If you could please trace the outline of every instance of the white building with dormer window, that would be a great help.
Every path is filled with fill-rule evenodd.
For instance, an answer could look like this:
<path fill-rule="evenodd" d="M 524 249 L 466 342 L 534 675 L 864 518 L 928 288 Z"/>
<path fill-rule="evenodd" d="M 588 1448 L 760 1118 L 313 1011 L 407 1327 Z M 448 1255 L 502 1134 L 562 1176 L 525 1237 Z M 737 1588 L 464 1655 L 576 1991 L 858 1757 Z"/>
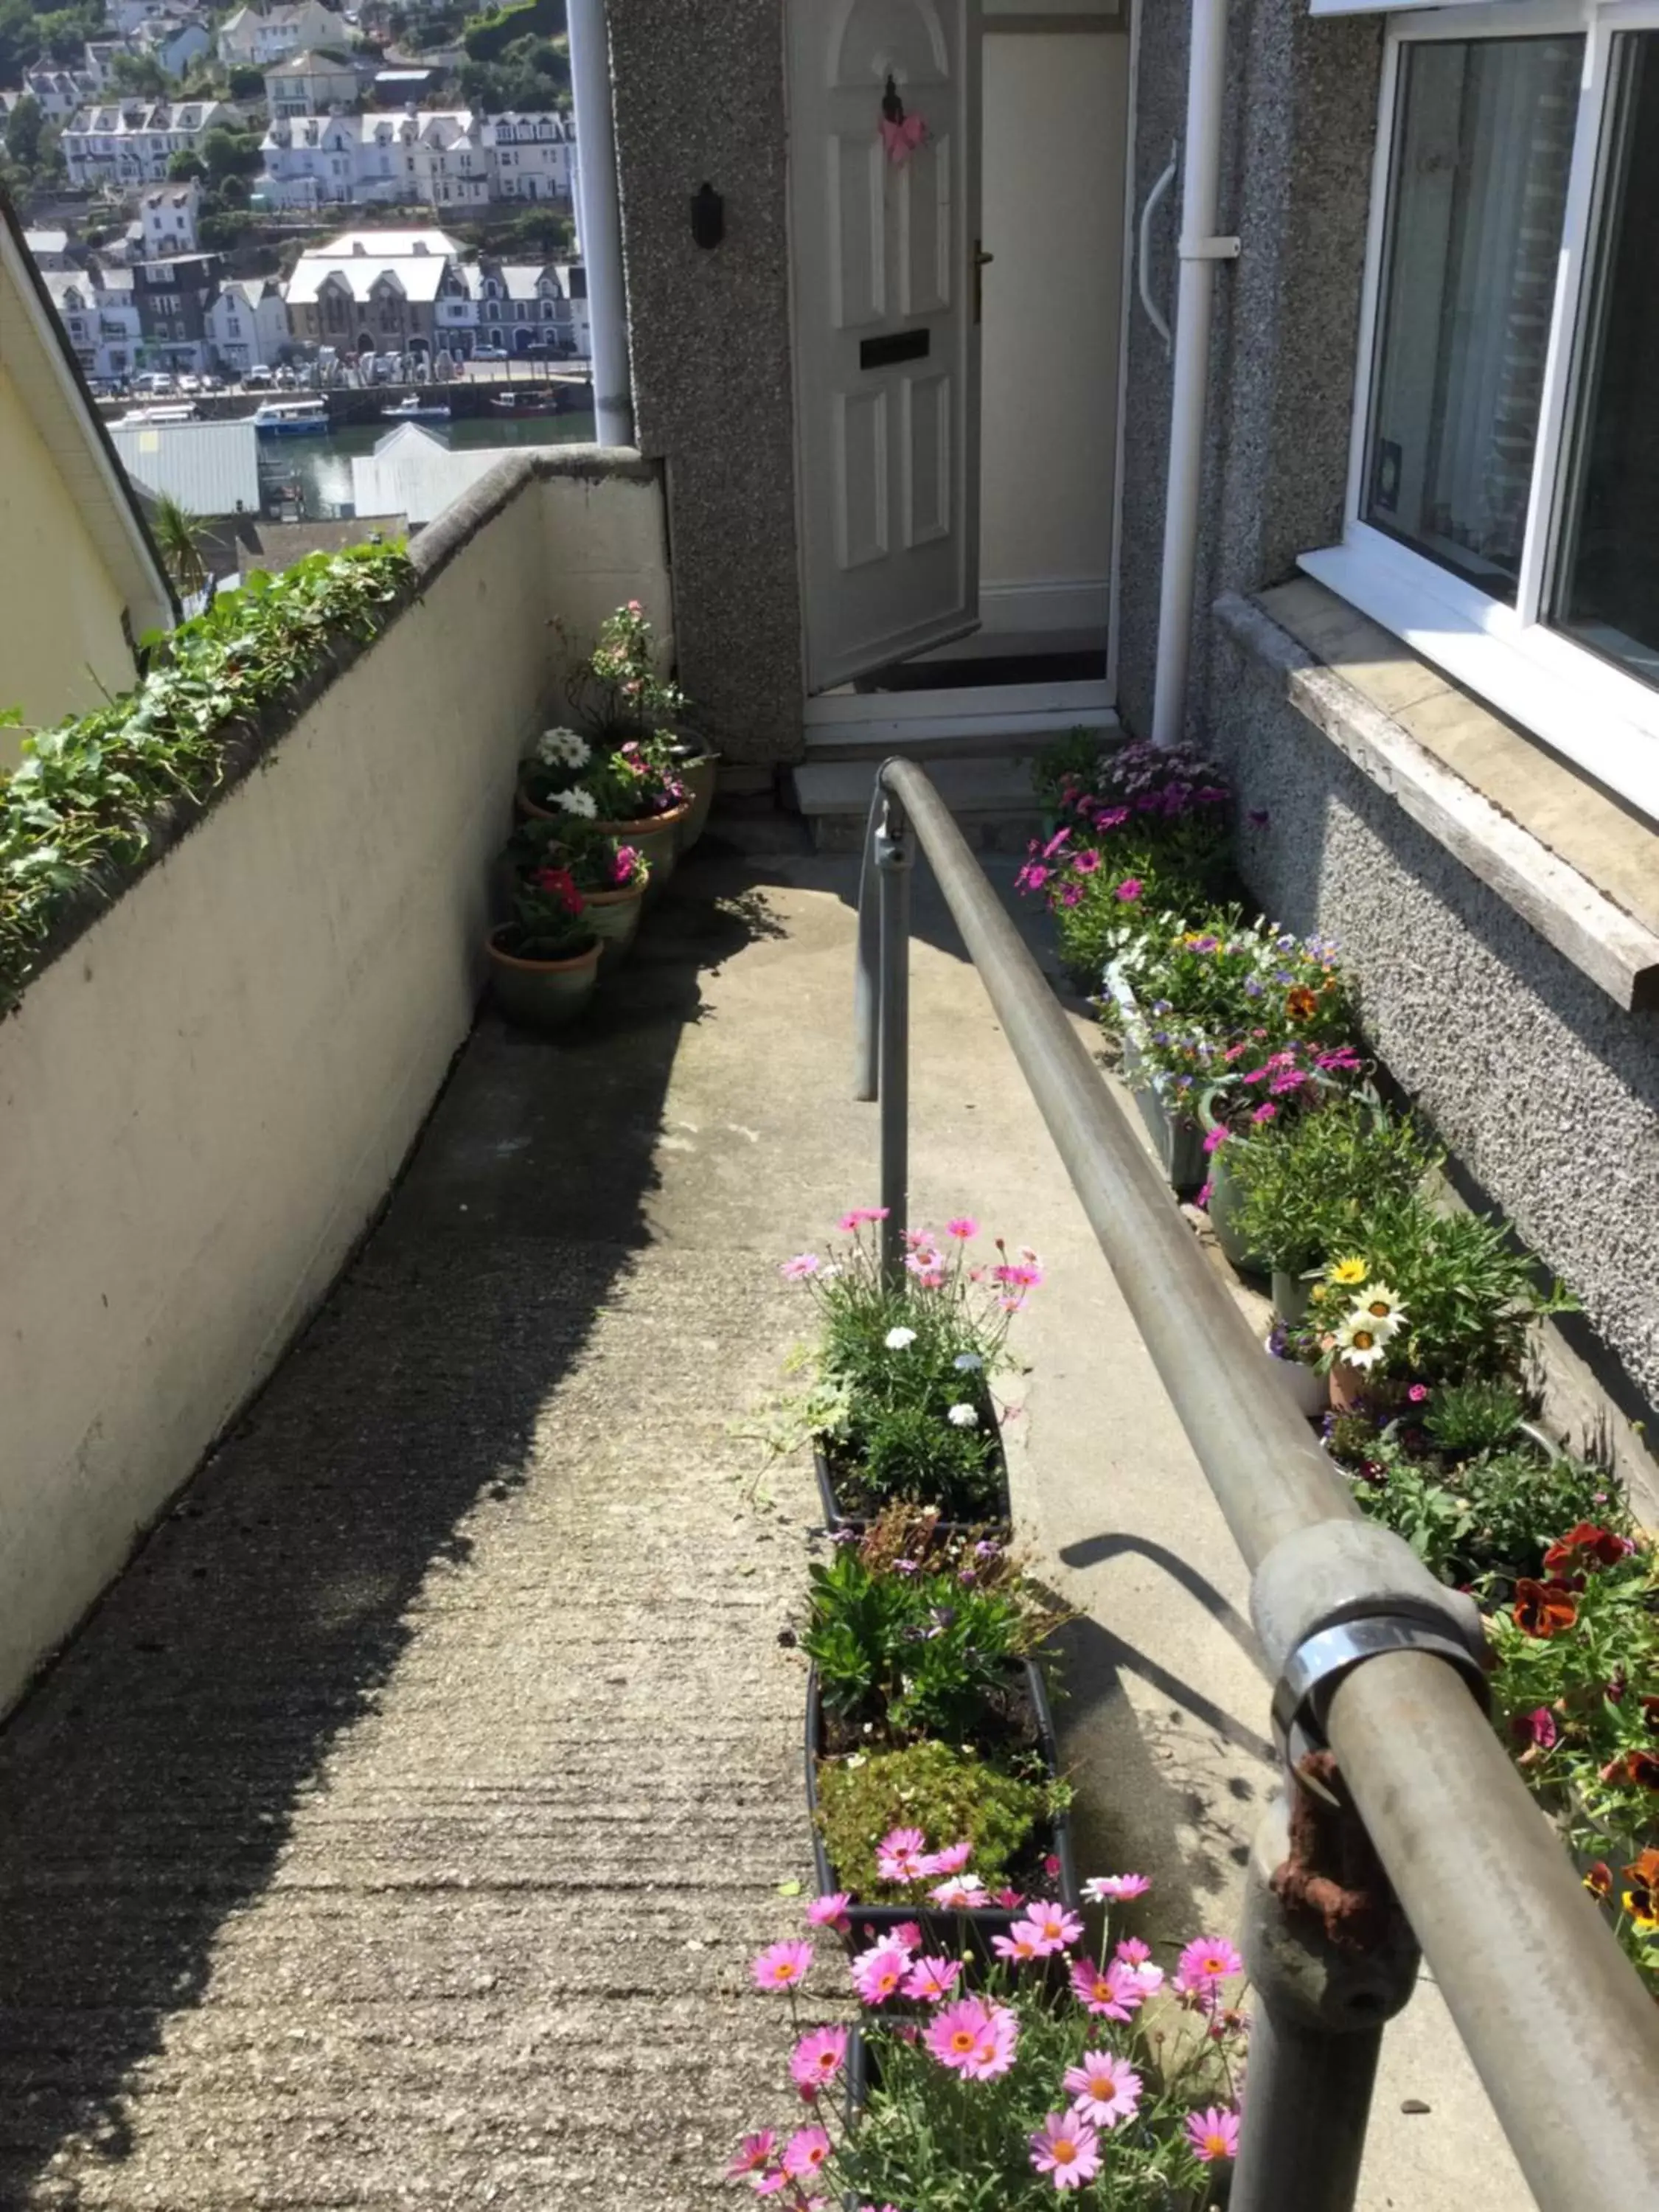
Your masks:
<path fill-rule="evenodd" d="M 347 49 L 353 33 L 344 17 L 320 4 L 320 0 L 301 0 L 301 4 L 276 6 L 262 10 L 247 6 L 238 9 L 219 28 L 216 42 L 220 59 L 230 65 L 265 67 L 299 52 L 323 48 Z"/>
<path fill-rule="evenodd" d="M 61 146 L 70 183 L 79 190 L 106 185 L 121 191 L 165 181 L 169 162 L 178 152 L 199 152 L 202 141 L 213 128 L 237 129 L 241 114 L 232 104 L 210 100 L 167 103 L 138 99 L 83 107 L 63 131 Z"/>
<path fill-rule="evenodd" d="M 483 126 L 491 157 L 494 194 L 497 198 L 572 203 L 574 196 L 575 131 L 574 116 L 549 111 L 542 113 L 504 113 L 489 118 Z"/>
<path fill-rule="evenodd" d="M 469 110 L 431 110 L 318 115 L 280 112 L 273 104 L 272 121 L 261 146 L 264 167 L 254 189 L 264 206 L 276 209 L 417 203 L 453 216 L 501 198 L 570 203 L 574 187 L 574 143 L 568 120 L 555 113 L 488 118 Z"/>

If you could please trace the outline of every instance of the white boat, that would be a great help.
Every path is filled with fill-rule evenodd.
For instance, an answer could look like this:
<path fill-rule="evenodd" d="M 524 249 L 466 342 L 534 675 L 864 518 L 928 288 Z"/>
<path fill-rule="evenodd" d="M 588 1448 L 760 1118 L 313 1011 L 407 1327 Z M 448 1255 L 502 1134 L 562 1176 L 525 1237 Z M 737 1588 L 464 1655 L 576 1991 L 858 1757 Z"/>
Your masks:
<path fill-rule="evenodd" d="M 198 408 L 186 402 L 179 404 L 153 404 L 129 409 L 118 419 L 119 425 L 173 425 L 195 422 L 199 419 Z"/>
<path fill-rule="evenodd" d="M 295 400 L 273 400 L 262 403 L 251 417 L 257 431 L 263 435 L 326 434 L 331 428 L 327 400 L 318 398 Z"/>
<path fill-rule="evenodd" d="M 422 420 L 449 421 L 453 410 L 447 404 L 435 401 L 422 401 L 412 393 L 395 405 L 380 410 L 381 419 L 392 422 Z"/>

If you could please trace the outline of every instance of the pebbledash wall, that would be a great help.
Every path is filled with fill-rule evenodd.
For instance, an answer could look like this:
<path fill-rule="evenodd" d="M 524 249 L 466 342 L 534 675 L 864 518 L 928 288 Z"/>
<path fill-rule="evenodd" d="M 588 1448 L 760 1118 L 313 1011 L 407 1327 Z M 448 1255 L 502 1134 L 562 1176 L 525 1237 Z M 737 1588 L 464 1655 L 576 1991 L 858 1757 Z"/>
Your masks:
<path fill-rule="evenodd" d="M 1225 184 L 1219 228 L 1242 236 L 1242 258 L 1219 273 L 1188 728 L 1232 770 L 1244 823 L 1243 860 L 1252 890 L 1288 926 L 1334 934 L 1358 981 L 1367 1030 L 1395 1075 L 1420 1102 L 1462 1166 L 1574 1291 L 1632 1398 L 1659 1405 L 1659 1014 L 1628 1011 L 1544 937 L 1286 700 L 1286 669 L 1251 642 L 1273 629 L 1237 619 L 1237 601 L 1294 577 L 1297 556 L 1340 536 L 1381 56 L 1380 18 L 1312 21 L 1304 0 L 1243 0 L 1232 9 Z M 1120 645 L 1121 711 L 1131 729 L 1150 726 L 1170 399 L 1169 362 L 1138 306 L 1130 328 Z M 1188 9 L 1146 0 L 1141 9 L 1133 206 L 1138 211 L 1182 129 Z M 1154 247 L 1172 283 L 1177 192 Z M 1231 594 L 1233 619 L 1212 612 Z"/>
<path fill-rule="evenodd" d="M 623 599 L 638 597 L 665 630 L 671 618 L 665 537 L 658 471 L 635 456 L 561 447 L 507 459 L 414 544 L 420 592 L 273 737 L 251 770 L 32 982 L 0 1032 L 0 1216 L 9 1225 L 0 1285 L 0 1710 L 79 1618 L 308 1316 L 384 1198 L 469 1027 L 483 981 L 487 870 L 509 830 L 515 763 L 556 696 L 554 615 L 580 637 Z"/>

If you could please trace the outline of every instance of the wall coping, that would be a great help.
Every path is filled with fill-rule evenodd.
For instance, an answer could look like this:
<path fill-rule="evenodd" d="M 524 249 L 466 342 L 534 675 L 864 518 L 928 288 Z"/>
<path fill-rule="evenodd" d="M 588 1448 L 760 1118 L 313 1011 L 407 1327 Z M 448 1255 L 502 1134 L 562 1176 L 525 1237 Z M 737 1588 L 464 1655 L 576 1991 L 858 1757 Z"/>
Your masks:
<path fill-rule="evenodd" d="M 1286 701 L 1471 872 L 1626 1011 L 1659 1007 L 1659 928 L 1615 897 L 1589 872 L 1595 860 L 1565 858 L 1499 799 L 1539 781 L 1539 749 L 1390 639 L 1388 656 L 1376 663 L 1401 702 L 1393 713 L 1304 638 L 1310 629 L 1297 585 L 1254 599 L 1227 592 L 1212 610 L 1220 625 L 1245 652 L 1283 678 Z M 1598 825 L 1611 876 L 1620 882 L 1659 881 L 1659 836 L 1626 815 L 1595 787 L 1547 756 L 1548 774 L 1568 778 L 1583 805 L 1594 799 L 1604 817 Z M 1438 704 L 1444 693 L 1464 724 L 1479 724 L 1481 784 L 1472 782 L 1414 734 L 1400 715 Z M 1312 586 L 1344 627 L 1362 619 L 1334 595 Z M 1291 615 L 1303 635 L 1285 626 L 1280 614 Z M 1430 680 L 1411 683 L 1413 670 Z"/>
<path fill-rule="evenodd" d="M 210 791 L 198 798 L 182 798 L 155 811 L 146 822 L 147 844 L 137 861 L 88 878 L 63 908 L 41 946 L 39 959 L 8 1012 L 15 1014 L 40 980 L 133 885 L 159 863 L 263 763 L 307 711 L 365 655 L 377 650 L 398 620 L 482 532 L 535 483 L 554 479 L 658 484 L 661 468 L 633 449 L 574 444 L 513 450 L 447 507 L 409 544 L 412 579 L 386 607 L 382 622 L 370 637 L 345 636 L 337 641 L 303 679 L 269 701 L 257 720 L 225 727 L 219 777 Z"/>

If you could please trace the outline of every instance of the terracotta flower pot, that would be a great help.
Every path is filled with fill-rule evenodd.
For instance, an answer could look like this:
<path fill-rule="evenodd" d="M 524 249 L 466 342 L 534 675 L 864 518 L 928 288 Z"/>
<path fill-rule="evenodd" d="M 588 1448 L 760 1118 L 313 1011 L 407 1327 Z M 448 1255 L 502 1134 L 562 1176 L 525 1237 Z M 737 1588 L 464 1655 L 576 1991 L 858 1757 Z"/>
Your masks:
<path fill-rule="evenodd" d="M 648 862 L 650 873 L 644 895 L 647 902 L 654 901 L 673 872 L 682 823 L 691 811 L 689 801 L 668 812 L 630 821 L 598 821 L 594 826 L 600 831 L 636 848 Z"/>
<path fill-rule="evenodd" d="M 597 985 L 601 945 L 597 936 L 586 950 L 566 959 L 550 962 L 527 959 L 505 951 L 496 939 L 507 933 L 500 929 L 491 933 L 487 943 L 494 994 L 503 1013 L 514 1024 L 549 1034 L 562 1030 L 578 1018 L 592 1000 Z"/>
<path fill-rule="evenodd" d="M 631 948 L 640 924 L 647 884 L 643 881 L 626 889 L 584 893 L 586 914 L 599 941 L 600 963 L 603 971 L 619 966 Z"/>

